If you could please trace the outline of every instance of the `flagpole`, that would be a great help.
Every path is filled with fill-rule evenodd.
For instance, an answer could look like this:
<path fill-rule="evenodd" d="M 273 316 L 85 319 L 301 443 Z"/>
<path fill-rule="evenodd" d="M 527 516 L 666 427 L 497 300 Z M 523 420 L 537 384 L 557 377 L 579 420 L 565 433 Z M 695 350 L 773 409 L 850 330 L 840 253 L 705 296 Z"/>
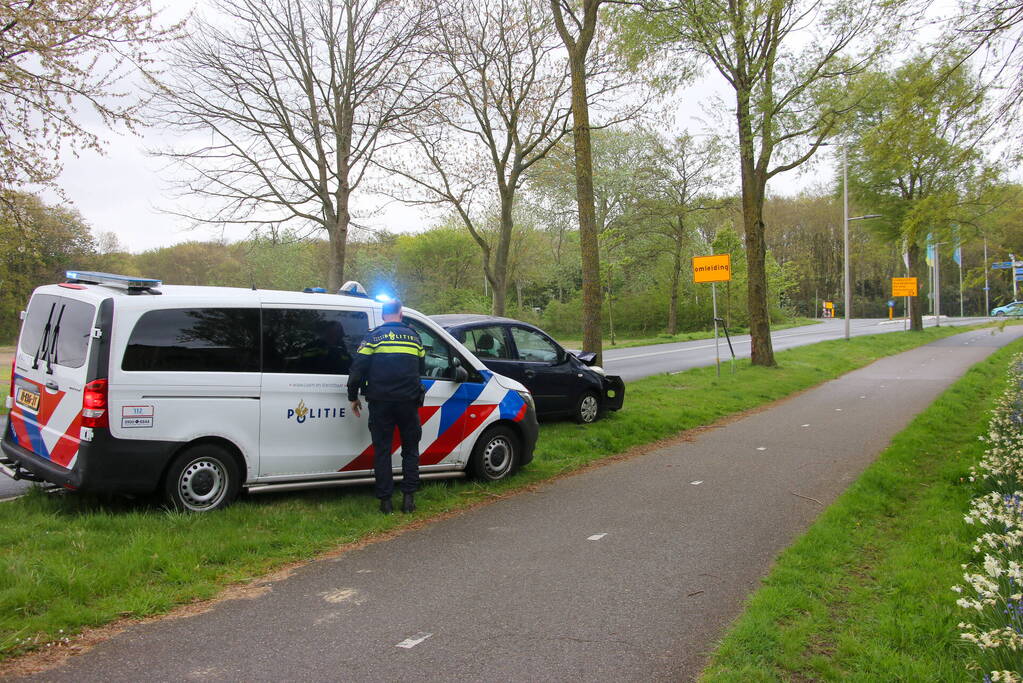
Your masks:
<path fill-rule="evenodd" d="M 986 316 L 990 312 L 989 299 L 989 284 L 988 273 L 989 265 L 988 261 L 987 240 L 985 235 L 984 240 L 984 262 L 985 284 L 984 290 L 985 294 L 985 306 L 983 314 Z"/>

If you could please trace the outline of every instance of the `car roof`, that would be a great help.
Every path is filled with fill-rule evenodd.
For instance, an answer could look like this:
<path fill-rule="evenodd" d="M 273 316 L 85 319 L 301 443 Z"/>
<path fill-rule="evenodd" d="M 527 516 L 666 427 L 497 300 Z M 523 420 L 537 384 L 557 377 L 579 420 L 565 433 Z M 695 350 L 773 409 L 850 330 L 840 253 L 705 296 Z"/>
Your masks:
<path fill-rule="evenodd" d="M 443 327 L 448 328 L 485 324 L 515 324 L 530 327 L 535 327 L 528 323 L 521 321 L 504 317 L 481 314 L 440 314 L 442 315 L 429 316 Z"/>

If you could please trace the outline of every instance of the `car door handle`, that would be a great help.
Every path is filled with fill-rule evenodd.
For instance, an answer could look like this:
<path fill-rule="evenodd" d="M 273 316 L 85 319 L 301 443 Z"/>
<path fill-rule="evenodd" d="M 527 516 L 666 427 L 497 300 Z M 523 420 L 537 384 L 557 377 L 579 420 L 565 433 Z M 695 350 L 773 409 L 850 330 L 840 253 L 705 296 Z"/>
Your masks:
<path fill-rule="evenodd" d="M 524 373 L 527 378 L 531 378 L 535 377 L 536 373 L 535 371 L 531 369 L 527 369 Z"/>
<path fill-rule="evenodd" d="M 59 386 L 54 380 L 50 380 L 46 382 L 45 387 L 49 390 L 55 392 L 59 390 Z"/>

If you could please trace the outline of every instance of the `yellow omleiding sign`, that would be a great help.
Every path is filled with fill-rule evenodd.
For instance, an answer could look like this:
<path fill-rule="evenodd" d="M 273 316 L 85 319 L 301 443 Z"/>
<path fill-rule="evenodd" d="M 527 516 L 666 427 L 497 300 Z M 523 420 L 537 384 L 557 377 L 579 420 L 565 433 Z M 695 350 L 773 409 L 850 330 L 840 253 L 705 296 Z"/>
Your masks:
<path fill-rule="evenodd" d="M 692 259 L 693 265 L 694 283 L 700 283 L 730 281 L 731 277 L 730 262 L 730 253 L 710 256 L 697 256 Z"/>
<path fill-rule="evenodd" d="M 902 278 L 892 278 L 892 297 L 918 296 L 917 278 L 913 277 L 904 277 Z"/>

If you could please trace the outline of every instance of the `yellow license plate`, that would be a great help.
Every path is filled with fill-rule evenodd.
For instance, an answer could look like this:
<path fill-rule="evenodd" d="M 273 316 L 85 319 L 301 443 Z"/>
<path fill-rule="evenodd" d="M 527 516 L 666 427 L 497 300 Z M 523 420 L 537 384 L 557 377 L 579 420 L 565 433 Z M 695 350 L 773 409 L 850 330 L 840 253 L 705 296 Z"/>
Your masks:
<path fill-rule="evenodd" d="M 16 394 L 16 402 L 21 405 L 34 411 L 38 411 L 40 402 L 40 394 L 22 388 L 18 388 Z"/>

